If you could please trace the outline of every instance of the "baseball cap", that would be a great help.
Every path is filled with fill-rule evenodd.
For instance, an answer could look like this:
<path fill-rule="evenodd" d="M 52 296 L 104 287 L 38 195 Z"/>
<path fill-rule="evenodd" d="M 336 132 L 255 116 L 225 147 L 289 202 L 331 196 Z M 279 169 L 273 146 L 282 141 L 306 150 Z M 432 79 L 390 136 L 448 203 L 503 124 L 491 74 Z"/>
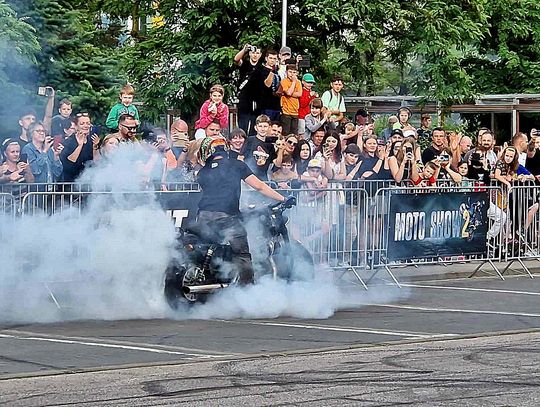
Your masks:
<path fill-rule="evenodd" d="M 359 156 L 360 152 L 360 148 L 355 144 L 350 144 L 345 148 L 344 153 L 358 154 Z"/>
<path fill-rule="evenodd" d="M 408 129 L 403 132 L 403 136 L 406 138 L 411 137 L 415 137 L 416 139 L 416 131 L 412 129 Z"/>
<path fill-rule="evenodd" d="M 403 131 L 400 129 L 393 129 L 391 133 L 391 136 L 396 135 L 400 135 L 398 136 L 404 137 Z"/>
<path fill-rule="evenodd" d="M 307 73 L 303 75 L 302 80 L 308 83 L 315 83 L 315 79 L 313 75 L 311 73 Z"/>
<path fill-rule="evenodd" d="M 285 46 L 280 49 L 280 54 L 288 54 L 292 55 L 292 52 L 290 47 Z"/>
<path fill-rule="evenodd" d="M 308 168 L 322 168 L 322 165 L 319 159 L 311 159 L 308 163 L 307 169 Z"/>

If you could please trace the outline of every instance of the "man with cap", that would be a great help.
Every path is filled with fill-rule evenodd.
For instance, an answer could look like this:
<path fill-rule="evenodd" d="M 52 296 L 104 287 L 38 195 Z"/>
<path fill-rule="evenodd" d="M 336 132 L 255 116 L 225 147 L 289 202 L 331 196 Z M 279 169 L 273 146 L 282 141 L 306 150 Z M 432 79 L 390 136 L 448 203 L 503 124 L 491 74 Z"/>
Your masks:
<path fill-rule="evenodd" d="M 303 138 L 305 131 L 305 117 L 310 113 L 311 109 L 310 104 L 313 99 L 318 98 L 318 94 L 313 89 L 313 85 L 315 84 L 315 80 L 314 76 L 310 73 L 305 73 L 302 78 L 302 95 L 300 98 L 299 103 L 300 103 L 298 115 L 298 135 Z"/>
<path fill-rule="evenodd" d="M 279 59 L 278 74 L 281 78 L 285 78 L 286 74 L 286 65 L 289 63 L 293 63 L 293 61 L 291 61 L 292 56 L 292 52 L 290 47 L 285 46 L 280 49 L 279 55 Z"/>
<path fill-rule="evenodd" d="M 402 142 L 404 139 L 404 135 L 402 130 L 400 129 L 393 129 L 390 135 L 390 140 L 392 144 L 396 142 Z"/>

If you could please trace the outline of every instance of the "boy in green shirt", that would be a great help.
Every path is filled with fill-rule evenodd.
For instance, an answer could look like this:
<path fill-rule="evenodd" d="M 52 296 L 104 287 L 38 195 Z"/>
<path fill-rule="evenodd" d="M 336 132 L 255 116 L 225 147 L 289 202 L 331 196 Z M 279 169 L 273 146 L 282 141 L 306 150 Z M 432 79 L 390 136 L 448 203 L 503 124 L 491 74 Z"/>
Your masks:
<path fill-rule="evenodd" d="M 117 131 L 118 129 L 118 121 L 120 117 L 125 114 L 128 114 L 136 118 L 137 124 L 138 126 L 139 122 L 139 114 L 137 108 L 132 104 L 135 92 L 133 87 L 130 85 L 125 85 L 121 90 L 119 96 L 121 102 L 113 106 L 106 120 L 106 125 L 110 130 Z"/>

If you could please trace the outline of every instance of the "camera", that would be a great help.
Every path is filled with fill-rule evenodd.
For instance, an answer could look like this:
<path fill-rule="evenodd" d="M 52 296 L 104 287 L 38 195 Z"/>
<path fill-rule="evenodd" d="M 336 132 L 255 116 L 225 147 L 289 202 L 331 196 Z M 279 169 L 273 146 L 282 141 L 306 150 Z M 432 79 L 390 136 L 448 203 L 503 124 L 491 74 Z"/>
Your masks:
<path fill-rule="evenodd" d="M 142 132 L 141 139 L 146 142 L 149 143 L 153 143 L 157 142 L 157 134 L 152 131 L 146 130 Z"/>
<path fill-rule="evenodd" d="M 450 158 L 448 154 L 442 154 L 437 157 L 436 157 L 439 161 L 444 162 L 446 162 L 450 160 Z"/>
<path fill-rule="evenodd" d="M 310 56 L 308 55 L 302 55 L 302 59 L 297 63 L 298 68 L 310 68 L 311 66 L 310 60 Z"/>
<path fill-rule="evenodd" d="M 40 96 L 50 97 L 53 93 L 53 89 L 50 87 L 38 87 L 38 92 L 36 93 Z"/>
<path fill-rule="evenodd" d="M 293 55 L 293 56 L 284 62 L 287 64 L 296 64 L 299 69 L 302 68 L 310 68 L 311 66 L 310 56 L 308 55 L 299 55 L 303 58 L 301 60 L 297 62 L 297 55 Z"/>

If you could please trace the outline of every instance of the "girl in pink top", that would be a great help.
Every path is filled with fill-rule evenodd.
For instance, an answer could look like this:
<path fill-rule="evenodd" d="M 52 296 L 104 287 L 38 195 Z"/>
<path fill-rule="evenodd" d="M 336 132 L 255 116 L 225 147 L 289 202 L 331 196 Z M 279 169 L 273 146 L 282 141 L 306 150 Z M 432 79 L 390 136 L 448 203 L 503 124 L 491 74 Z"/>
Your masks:
<path fill-rule="evenodd" d="M 201 107 L 199 120 L 196 121 L 195 126 L 198 134 L 202 132 L 198 130 L 204 130 L 211 123 L 215 121 L 219 121 L 221 129 L 227 129 L 229 124 L 229 107 L 223 102 L 224 92 L 224 88 L 220 85 L 213 85 L 210 90 L 210 98 L 204 102 Z M 202 133 L 202 137 L 204 137 L 204 133 Z"/>

